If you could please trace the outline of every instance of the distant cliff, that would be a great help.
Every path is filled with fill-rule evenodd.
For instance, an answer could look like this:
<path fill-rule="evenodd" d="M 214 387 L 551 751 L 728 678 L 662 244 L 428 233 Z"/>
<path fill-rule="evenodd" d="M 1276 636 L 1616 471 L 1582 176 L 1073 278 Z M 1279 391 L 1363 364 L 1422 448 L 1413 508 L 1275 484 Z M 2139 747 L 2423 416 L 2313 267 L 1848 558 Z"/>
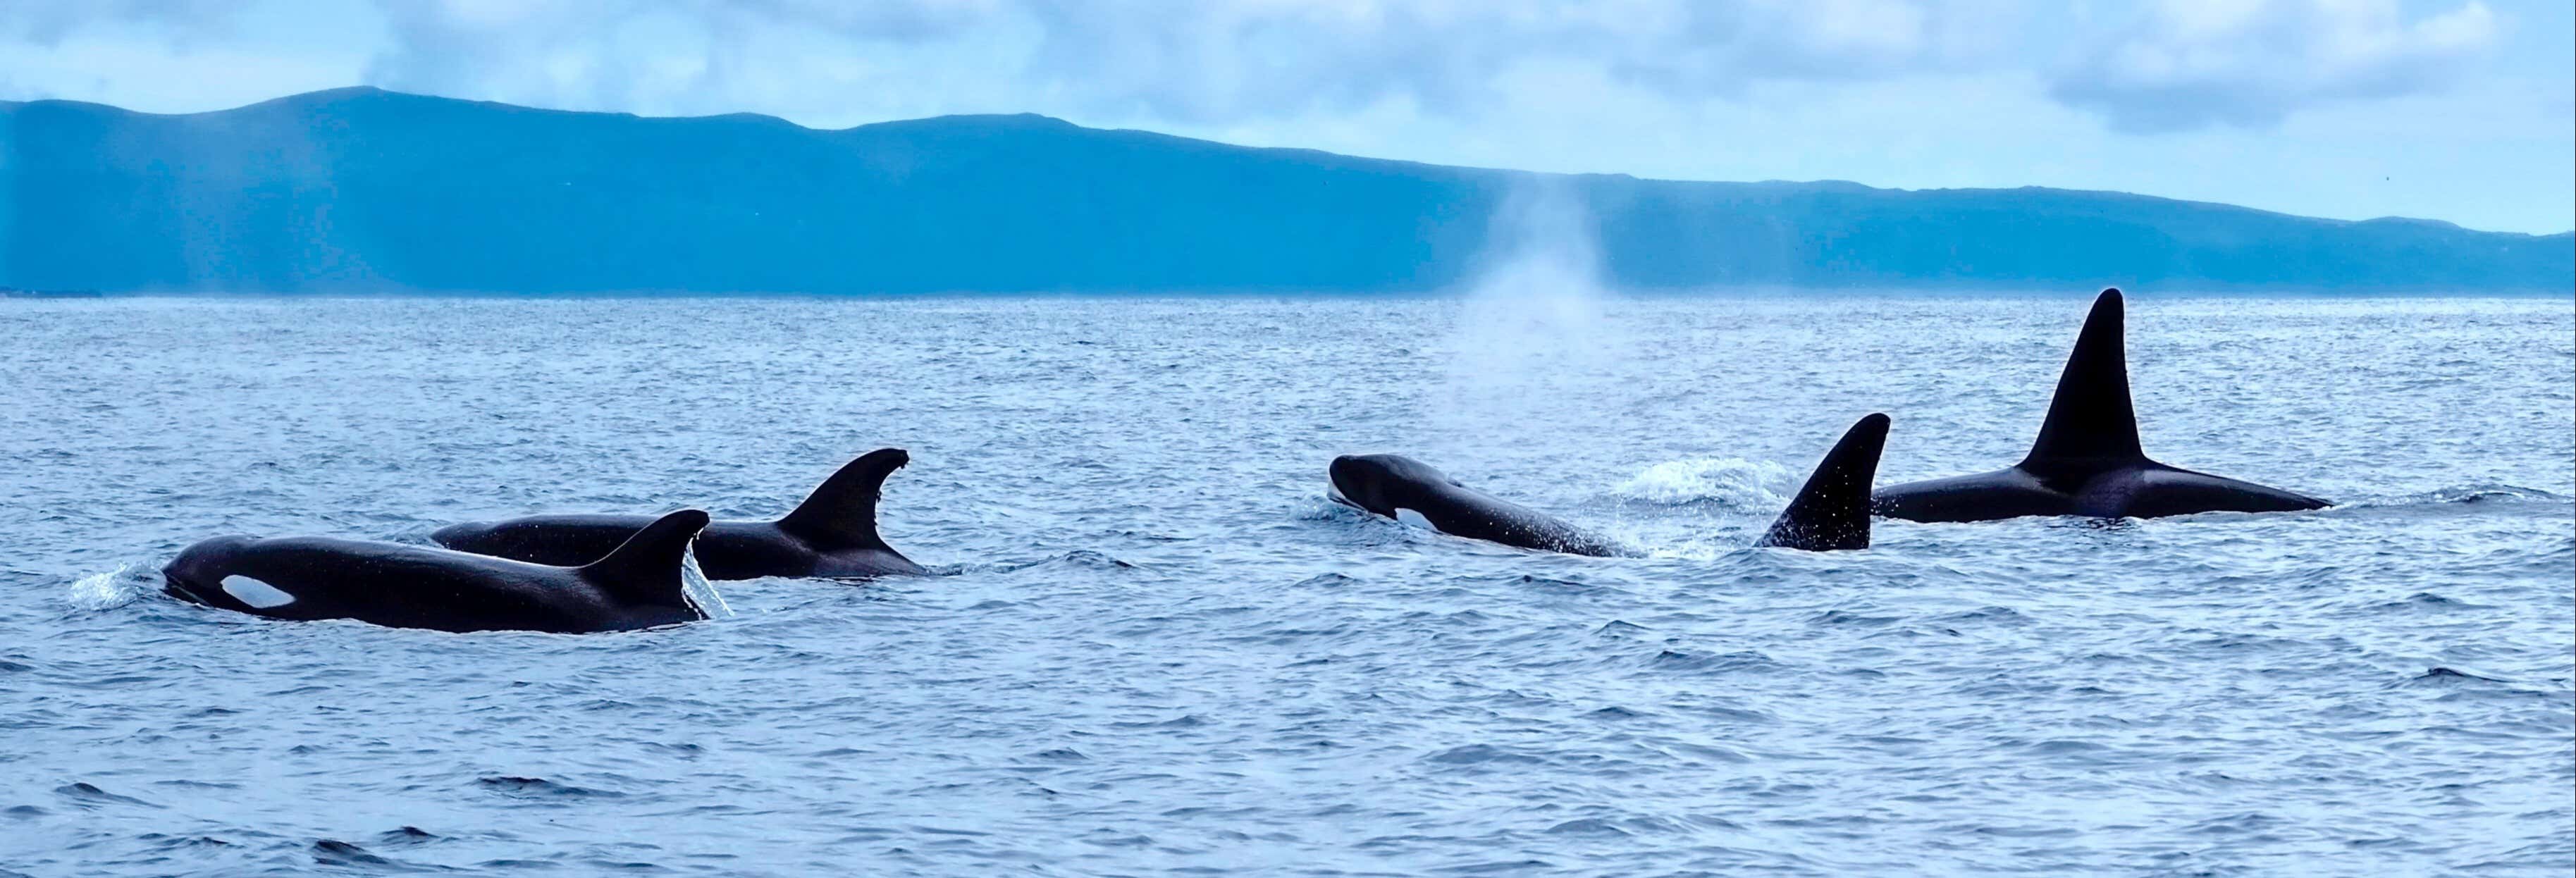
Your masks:
<path fill-rule="evenodd" d="M 939 117 L 825 132 L 758 115 L 671 119 L 547 110 L 347 88 L 223 111 L 166 117 L 74 102 L 0 103 L 0 285 L 25 288 L 183 291 L 772 292 L 1360 292 L 1438 289 L 1476 268 L 1498 206 L 1537 175 L 1225 145 L 1142 132 L 1088 129 L 1040 116 Z M 2119 193 L 2042 189 L 1901 191 L 1841 183 L 1712 183 L 1575 175 L 1551 180 L 1590 211 L 1607 275 L 1623 287 L 2091 288 L 2495 291 L 2576 289 L 2576 236 L 2479 232 L 2424 220 L 2335 221 Z"/>

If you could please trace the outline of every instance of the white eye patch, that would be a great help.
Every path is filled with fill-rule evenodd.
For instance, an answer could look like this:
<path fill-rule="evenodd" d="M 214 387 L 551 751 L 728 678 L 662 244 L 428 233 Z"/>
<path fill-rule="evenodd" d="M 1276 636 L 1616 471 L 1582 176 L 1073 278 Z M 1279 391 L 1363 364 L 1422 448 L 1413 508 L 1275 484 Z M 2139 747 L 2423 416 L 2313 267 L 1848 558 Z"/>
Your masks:
<path fill-rule="evenodd" d="M 267 609 L 291 604 L 296 600 L 294 596 L 258 579 L 239 575 L 230 575 L 221 580 L 221 587 L 224 592 L 247 605 L 259 609 Z"/>
<path fill-rule="evenodd" d="M 1438 527 L 1434 524 L 1421 513 L 1413 509 L 1405 507 L 1397 507 L 1395 511 L 1395 517 L 1400 523 L 1411 526 L 1423 528 L 1435 532 L 1440 532 Z"/>

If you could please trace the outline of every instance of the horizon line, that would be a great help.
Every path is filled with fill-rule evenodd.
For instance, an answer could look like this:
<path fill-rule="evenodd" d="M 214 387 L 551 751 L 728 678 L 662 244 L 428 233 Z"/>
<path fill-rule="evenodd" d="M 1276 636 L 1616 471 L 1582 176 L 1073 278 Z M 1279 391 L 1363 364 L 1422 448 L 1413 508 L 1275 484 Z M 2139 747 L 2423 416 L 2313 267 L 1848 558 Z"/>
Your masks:
<path fill-rule="evenodd" d="M 945 120 L 982 119 L 1035 119 L 1089 132 L 1136 134 L 1249 150 L 1308 153 L 1355 160 L 1484 173 L 1567 178 L 1621 178 L 1643 182 L 1730 185 L 1845 185 L 1886 192 L 2011 192 L 2028 190 L 2136 197 L 2187 204 L 2208 205 L 2314 221 L 2357 225 L 2388 222 L 2433 223 L 2476 233 L 2518 235 L 2538 239 L 2576 236 L 2576 227 L 2552 233 L 2470 228 L 2446 219 L 2392 215 L 2353 219 L 2307 215 L 2226 202 L 2200 200 L 2113 189 L 2082 189 L 2050 186 L 1909 188 L 1881 186 L 1840 178 L 1808 180 L 1722 180 L 1643 177 L 1623 172 L 1558 172 L 1430 162 L 1341 153 L 1309 147 L 1256 146 L 1137 128 L 1096 127 L 1037 112 L 997 113 L 958 113 L 875 121 L 839 128 L 815 127 L 770 114 L 747 111 L 694 115 L 650 115 L 624 111 L 568 109 L 396 90 L 366 83 L 286 94 L 229 107 L 181 113 L 155 113 L 95 101 L 61 98 L 0 101 L 0 106 L 51 103 L 98 107 L 135 115 L 172 118 L 230 113 L 320 96 L 370 94 L 501 107 L 539 112 L 676 121 L 742 119 L 762 120 L 821 134 L 845 133 L 873 127 Z"/>

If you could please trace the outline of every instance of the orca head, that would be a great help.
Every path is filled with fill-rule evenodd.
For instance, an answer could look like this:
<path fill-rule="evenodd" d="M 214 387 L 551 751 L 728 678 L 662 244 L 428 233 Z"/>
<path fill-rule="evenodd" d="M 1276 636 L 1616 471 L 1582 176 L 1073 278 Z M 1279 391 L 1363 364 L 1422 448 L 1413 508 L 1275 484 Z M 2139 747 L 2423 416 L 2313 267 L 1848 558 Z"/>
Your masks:
<path fill-rule="evenodd" d="M 223 602 L 215 596 L 228 593 L 227 579 L 236 580 L 235 588 L 275 591 L 274 587 L 240 575 L 232 563 L 242 548 L 257 540 L 249 535 L 226 535 L 207 539 L 188 546 L 163 567 L 164 591 L 177 597 L 199 603 L 218 604 Z M 244 601 L 255 606 L 267 599 L 264 591 L 253 595 L 258 601 Z"/>
<path fill-rule="evenodd" d="M 1438 469 L 1410 458 L 1392 454 L 1340 455 L 1328 467 L 1334 500 L 1383 516 L 1400 519 L 1399 509 L 1419 509 L 1423 504 L 1423 496 L 1431 486 L 1458 484 Z"/>

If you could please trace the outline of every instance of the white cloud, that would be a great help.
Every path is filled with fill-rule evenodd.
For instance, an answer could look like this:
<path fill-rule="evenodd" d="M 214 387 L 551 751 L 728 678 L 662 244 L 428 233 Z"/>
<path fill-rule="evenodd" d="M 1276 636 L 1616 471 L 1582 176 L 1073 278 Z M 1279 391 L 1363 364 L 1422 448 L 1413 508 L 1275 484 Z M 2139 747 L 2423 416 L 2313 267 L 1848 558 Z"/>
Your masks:
<path fill-rule="evenodd" d="M 2496 14 L 2477 1 L 2408 22 L 2395 0 L 2165 0 L 2152 6 L 2133 24 L 2108 31 L 2056 77 L 2051 93 L 2062 102 L 2102 112 L 2116 129 L 2134 132 L 2172 131 L 2222 124 L 2250 127 L 2272 127 L 2294 112 L 2325 104 L 2439 90 L 2452 82 L 2496 40 Z"/>
<path fill-rule="evenodd" d="M 75 97 L 160 113 L 206 110 L 349 84 L 558 108 L 677 115 L 760 112 L 823 128 L 954 113 L 1037 111 L 1092 125 L 1435 162 L 1696 179 L 1835 178 L 1903 187 L 2058 185 L 2213 199 L 2324 216 L 2428 215 L 2477 227 L 2559 231 L 2570 225 L 2571 9 L 2564 0 L 2243 0 L 2145 5 L 2142 0 L 1321 0 L 335 0 L 0 0 L 0 99 Z"/>
<path fill-rule="evenodd" d="M 1681 0 L 1516 0 L 1247 0 L 1063 4 L 1041 0 L 901 1 L 864 4 L 793 0 L 677 5 L 622 0 L 546 5 L 481 0 L 381 0 L 392 44 L 367 68 L 369 81 L 394 88 L 565 104 L 675 110 L 774 101 L 779 92 L 749 84 L 807 83 L 806 90 L 865 91 L 861 100 L 920 89 L 954 94 L 961 79 L 1095 113 L 1201 124 L 1292 117 L 1317 109 L 1353 110 L 1398 100 L 1435 115 L 1474 115 L 1511 71 L 1534 65 L 1581 65 L 1675 97 L 1734 93 L 1766 81 L 1870 79 L 1930 68 L 1988 64 L 2003 54 L 1995 39 L 2022 16 L 2007 5 L 1976 0 L 1765 0 L 1720 4 Z"/>
<path fill-rule="evenodd" d="M 285 27 L 252 4 L 197 0 L 0 0 L 0 99 L 63 99 L 99 101 L 154 112 L 188 112 L 244 104 L 294 93 L 354 84 L 353 72 L 371 50 L 372 33 L 321 46 L 280 37 Z M 347 15 L 297 15 L 305 27 L 348 26 Z"/>
<path fill-rule="evenodd" d="M 824 124 L 871 120 L 917 108 L 939 113 L 956 102 L 958 84 L 978 81 L 975 42 L 1007 8 L 996 2 L 769 0 L 673 4 L 635 0 L 594 0 L 553 4 L 492 0 L 377 0 L 386 25 L 386 41 L 363 70 L 366 83 L 401 90 L 575 109 L 607 109 L 653 114 L 764 112 Z"/>
<path fill-rule="evenodd" d="M 2102 114 L 2119 131 L 2166 131 L 2219 123 L 2260 127 L 2319 104 L 2439 89 L 2494 41 L 2498 18 L 2481 1 L 2410 20 L 2393 0 L 2164 0 L 2131 17 L 2089 21 L 2012 0 L 1100 0 L 1072 4 L 1045 0 L 747 0 L 677 3 L 642 0 L 375 0 L 377 30 L 358 78 L 387 88 L 569 108 L 681 114 L 756 110 L 825 125 L 940 112 L 1034 110 L 1141 125 L 1220 126 L 1403 106 L 1428 117 L 1476 119 L 1507 103 L 1537 74 L 1612 83 L 1675 102 L 1738 97 L 1773 84 L 1862 82 L 2007 71 L 2048 80 L 2054 100 Z M 263 41 L 278 18 L 314 17 L 306 4 L 160 0 L 15 0 L 0 12 L 0 36 L 45 46 L 87 33 L 132 44 L 164 39 L 182 53 L 194 42 Z M 2051 69 L 2052 45 L 2080 46 L 2081 56 Z M 243 21 L 246 7 L 267 7 L 271 21 Z"/>
<path fill-rule="evenodd" d="M 103 27 L 121 29 L 139 26 L 159 31 L 166 37 L 177 39 L 221 35 L 231 30 L 240 4 L 216 0 L 12 0 L 0 14 L 0 35 L 46 46 L 87 30 Z"/>

